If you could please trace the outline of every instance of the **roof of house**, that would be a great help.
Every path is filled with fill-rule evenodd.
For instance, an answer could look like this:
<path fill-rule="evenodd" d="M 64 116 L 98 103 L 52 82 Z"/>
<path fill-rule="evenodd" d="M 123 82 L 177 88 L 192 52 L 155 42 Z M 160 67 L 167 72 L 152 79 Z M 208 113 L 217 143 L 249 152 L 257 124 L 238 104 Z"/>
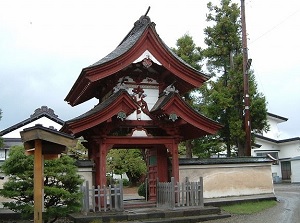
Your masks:
<path fill-rule="evenodd" d="M 41 108 L 37 108 L 32 115 L 28 118 L 8 128 L 3 130 L 0 132 L 0 136 L 6 135 L 6 134 L 11 132 L 28 124 L 43 117 L 46 117 L 51 120 L 61 125 L 65 124 L 63 123 L 65 122 L 57 117 L 59 116 L 55 114 L 53 109 L 49 108 L 46 106 L 41 106 Z"/>
<path fill-rule="evenodd" d="M 268 112 L 267 111 L 267 115 L 274 118 L 278 119 L 282 121 L 286 121 L 289 119 L 284 117 Z"/>
<path fill-rule="evenodd" d="M 185 158 L 180 158 L 179 161 L 179 165 L 205 165 L 224 164 L 231 164 L 250 163 L 261 163 L 272 162 L 272 160 L 270 158 L 266 157 L 239 157 L 233 158 L 235 157 L 230 157 L 228 158 L 206 158 L 208 159 L 193 158 L 189 159 Z"/>
<path fill-rule="evenodd" d="M 287 143 L 291 142 L 300 141 L 300 137 L 295 137 L 287 139 L 279 140 L 272 139 L 258 134 L 255 134 L 255 137 L 259 139 L 260 139 L 274 143 L 279 144 L 283 143 Z"/>

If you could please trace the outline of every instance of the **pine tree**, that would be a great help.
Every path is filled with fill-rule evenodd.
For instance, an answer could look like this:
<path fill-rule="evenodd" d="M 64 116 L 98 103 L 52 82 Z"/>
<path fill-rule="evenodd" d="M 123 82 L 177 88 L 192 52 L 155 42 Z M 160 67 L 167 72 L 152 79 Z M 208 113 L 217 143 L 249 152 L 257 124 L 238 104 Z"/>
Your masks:
<path fill-rule="evenodd" d="M 206 27 L 204 31 L 206 36 L 205 41 L 207 48 L 202 52 L 207 61 L 207 68 L 214 77 L 201 88 L 202 96 L 200 102 L 200 110 L 209 117 L 220 122 L 224 126 L 219 132 L 219 138 L 226 146 L 227 156 L 231 156 L 231 151 L 237 148 L 239 157 L 245 154 L 244 148 L 245 140 L 244 122 L 243 85 L 242 58 L 241 32 L 240 13 L 239 6 L 229 0 L 221 0 L 220 6 L 212 5 L 212 3 L 208 3 L 209 14 L 207 16 L 207 20 L 212 26 Z M 258 92 L 253 71 L 249 71 L 250 113 L 252 131 L 257 132 L 268 130 L 267 119 L 266 98 Z"/>
<path fill-rule="evenodd" d="M 200 63 L 202 60 L 201 48 L 196 46 L 191 36 L 187 34 L 186 34 L 177 40 L 176 45 L 177 48 L 172 48 L 173 52 L 174 52 L 182 59 L 191 66 L 196 69 L 200 71 L 202 67 Z M 189 140 L 185 141 L 186 154 L 186 158 L 192 158 L 192 156 L 193 140 Z M 186 102 L 192 106 L 193 106 L 193 101 L 192 92 L 189 92 L 184 95 Z"/>
<path fill-rule="evenodd" d="M 44 203 L 45 211 L 43 215 L 44 222 L 53 222 L 59 218 L 65 216 L 69 213 L 76 212 L 80 210 L 81 205 L 80 201 L 81 195 L 79 191 L 79 187 L 83 181 L 77 173 L 77 168 L 75 165 L 75 160 L 65 155 L 58 159 L 50 160 L 45 160 L 44 169 Z M 16 212 L 22 213 L 23 217 L 27 218 L 33 214 L 34 207 L 33 174 L 33 156 L 25 156 L 24 149 L 22 146 L 15 146 L 10 149 L 10 156 L 3 164 L 1 168 L 5 175 L 9 177 L 7 182 L 4 183 L 3 187 L 0 191 L 0 195 L 13 200 L 9 202 L 3 202 L 4 207 L 6 207 Z"/>

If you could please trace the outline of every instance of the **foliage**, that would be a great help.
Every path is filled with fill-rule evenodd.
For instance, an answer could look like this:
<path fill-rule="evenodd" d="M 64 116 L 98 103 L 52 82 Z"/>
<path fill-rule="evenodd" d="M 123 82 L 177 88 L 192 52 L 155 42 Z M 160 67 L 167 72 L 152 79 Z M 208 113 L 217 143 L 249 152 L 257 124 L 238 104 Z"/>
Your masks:
<path fill-rule="evenodd" d="M 176 42 L 176 44 L 177 48 L 172 48 L 172 51 L 175 53 L 183 60 L 191 66 L 196 69 L 199 70 L 203 67 L 200 63 L 203 57 L 201 51 L 202 51 L 200 47 L 197 47 L 193 40 L 193 39 L 190 35 L 186 34 L 179 38 Z M 192 140 L 187 140 L 185 143 L 185 154 L 187 158 L 192 158 L 192 144 L 193 144 Z M 191 95 L 193 93 L 189 92 L 184 95 L 184 97 L 186 102 L 193 106 L 193 99 Z"/>
<path fill-rule="evenodd" d="M 208 135 L 201 138 L 193 140 L 193 154 L 199 158 L 210 158 L 212 155 L 217 154 L 223 151 L 222 143 L 221 143 L 218 135 Z"/>
<path fill-rule="evenodd" d="M 203 54 L 207 62 L 206 67 L 214 77 L 200 88 L 202 98 L 198 98 L 199 110 L 206 115 L 224 125 L 218 134 L 218 140 L 222 141 L 226 146 L 227 152 L 227 156 L 231 156 L 231 149 L 237 149 L 239 157 L 245 154 L 244 148 L 245 140 L 243 92 L 243 63 L 241 37 L 241 32 L 240 13 L 239 6 L 229 0 L 221 0 L 220 6 L 213 6 L 212 3 L 208 3 L 209 14 L 207 16 L 207 21 L 213 26 L 208 26 L 204 31 L 206 35 L 205 41 L 207 48 L 203 50 Z M 251 124 L 253 132 L 260 132 L 268 130 L 267 119 L 267 115 L 266 100 L 264 96 L 258 92 L 253 71 L 249 71 L 250 114 Z"/>
<path fill-rule="evenodd" d="M 80 211 L 80 201 L 81 195 L 79 192 L 79 187 L 83 181 L 77 173 L 77 169 L 74 163 L 75 161 L 71 158 L 67 156 L 62 156 L 61 158 L 52 160 L 45 160 L 44 167 L 44 204 L 45 210 L 43 217 L 45 222 L 53 222 L 58 218 L 65 216 L 69 213 Z M 33 156 L 26 156 L 24 152 L 24 148 L 20 146 L 15 146 L 10 149 L 10 155 L 1 168 L 5 174 L 9 177 L 8 181 L 4 183 L 3 188 L 0 192 L 1 195 L 7 198 L 13 199 L 13 201 L 3 203 L 4 206 L 16 212 L 21 212 L 24 217 L 30 217 L 33 213 L 33 174 Z"/>
<path fill-rule="evenodd" d="M 249 202 L 245 202 L 231 205 L 225 206 L 222 207 L 223 210 L 229 213 L 234 214 L 254 214 L 262 211 L 275 206 L 277 205 L 277 202 L 274 200 L 267 200 L 265 201 Z"/>
<path fill-rule="evenodd" d="M 107 156 L 107 171 L 122 175 L 122 174 L 126 173 L 127 176 L 129 180 L 132 185 L 137 185 L 137 184 L 142 176 L 146 174 L 146 165 L 144 160 L 143 159 L 142 155 L 141 150 L 137 149 L 114 149 L 110 150 Z"/>
<path fill-rule="evenodd" d="M 68 150 L 68 155 L 72 156 L 73 157 L 74 157 L 79 160 L 83 160 L 88 159 L 88 153 L 87 148 L 84 147 L 83 142 L 84 144 L 84 140 L 83 138 L 79 138 L 77 141 L 77 143 L 75 147 L 69 147 Z"/>
<path fill-rule="evenodd" d="M 172 48 L 172 51 L 175 53 L 183 60 L 187 63 L 194 68 L 198 70 L 201 70 L 201 66 L 202 67 L 200 63 L 202 59 L 201 48 L 196 46 L 196 45 L 193 40 L 193 38 L 188 34 L 186 34 L 184 35 L 178 39 L 177 38 L 176 44 L 177 48 Z"/>
<path fill-rule="evenodd" d="M 138 187 L 138 195 L 143 197 L 146 198 L 146 185 L 147 184 L 143 183 Z M 147 187 L 147 196 L 149 196 L 149 187 Z"/>
<path fill-rule="evenodd" d="M 123 185 L 124 186 L 129 186 L 130 184 L 129 180 L 127 179 L 122 179 Z"/>

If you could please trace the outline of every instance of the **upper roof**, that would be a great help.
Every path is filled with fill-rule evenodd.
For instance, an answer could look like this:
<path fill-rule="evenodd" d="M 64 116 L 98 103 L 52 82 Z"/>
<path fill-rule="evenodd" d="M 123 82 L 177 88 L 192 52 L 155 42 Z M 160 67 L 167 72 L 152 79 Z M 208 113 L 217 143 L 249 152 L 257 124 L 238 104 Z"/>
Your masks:
<path fill-rule="evenodd" d="M 41 108 L 37 108 L 34 112 L 29 118 L 22 121 L 8 128 L 3 130 L 0 132 L 0 136 L 3 136 L 13 131 L 23 127 L 43 117 L 45 117 L 59 124 L 59 125 L 63 125 L 64 123 L 65 122 L 57 117 L 59 116 L 55 114 L 53 109 L 49 108 L 46 106 L 41 106 Z M 38 124 L 42 124 L 44 123 L 40 123 Z"/>
<path fill-rule="evenodd" d="M 68 94 L 65 99 L 65 100 L 73 106 L 84 102 L 94 97 L 101 99 L 107 92 L 113 88 L 120 76 L 122 77 L 122 73 L 128 73 L 128 66 L 131 70 L 132 73 L 137 67 L 130 67 L 144 52 L 149 51 L 161 65 L 162 69 L 157 75 L 169 84 L 173 82 L 175 86 L 180 92 L 184 93 L 194 88 L 198 87 L 209 78 L 209 77 L 195 69 L 178 57 L 160 38 L 155 29 L 155 23 L 152 22 L 148 16 L 144 15 L 134 23 L 134 26 L 117 47 L 110 54 L 88 67 L 82 69 L 81 73 Z M 117 77 L 115 79 L 111 78 L 112 75 Z"/>

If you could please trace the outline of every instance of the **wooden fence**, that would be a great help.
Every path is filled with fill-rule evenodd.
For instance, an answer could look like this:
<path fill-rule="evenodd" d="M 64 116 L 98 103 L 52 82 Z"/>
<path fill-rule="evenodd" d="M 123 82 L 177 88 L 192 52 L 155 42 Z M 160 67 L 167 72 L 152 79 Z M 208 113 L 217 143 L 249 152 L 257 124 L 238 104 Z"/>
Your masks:
<path fill-rule="evenodd" d="M 157 182 L 157 207 L 163 207 L 170 208 L 174 209 L 175 207 L 194 206 L 199 206 L 204 207 L 203 190 L 203 179 L 204 178 L 200 177 L 199 182 L 189 182 L 187 177 L 185 182 L 175 184 L 174 178 L 172 177 L 170 182 Z"/>
<path fill-rule="evenodd" d="M 105 212 L 109 210 L 122 211 L 124 210 L 123 197 L 123 184 L 121 179 L 118 184 L 100 187 L 99 184 L 95 189 L 94 185 L 92 189 L 89 188 L 89 183 L 87 180 L 84 186 L 81 186 L 81 192 L 83 193 L 82 206 L 82 211 L 86 213 L 91 212 L 89 211 L 98 212 L 104 211 Z"/>

